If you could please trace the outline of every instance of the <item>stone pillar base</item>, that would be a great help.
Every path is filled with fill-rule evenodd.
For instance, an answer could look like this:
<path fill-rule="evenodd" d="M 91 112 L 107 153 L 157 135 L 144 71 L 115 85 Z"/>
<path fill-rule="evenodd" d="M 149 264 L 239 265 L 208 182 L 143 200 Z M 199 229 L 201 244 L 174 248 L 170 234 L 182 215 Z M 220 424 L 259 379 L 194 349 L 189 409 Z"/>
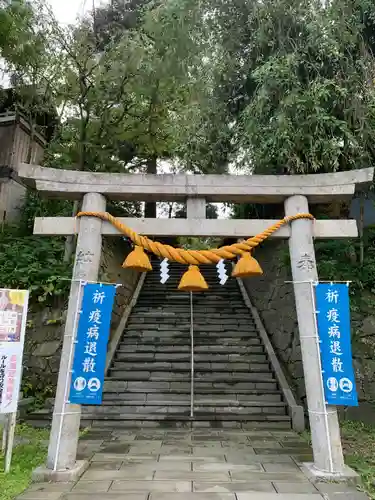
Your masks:
<path fill-rule="evenodd" d="M 78 480 L 87 469 L 90 463 L 86 460 L 81 461 L 76 461 L 75 465 L 72 469 L 59 470 L 55 471 L 44 466 L 37 467 L 32 474 L 32 480 L 35 482 L 73 482 Z"/>
<path fill-rule="evenodd" d="M 321 482 L 342 482 L 354 485 L 358 484 L 360 480 L 360 476 L 354 470 L 349 467 L 345 465 L 343 471 L 339 473 L 334 473 L 324 472 L 319 470 L 315 467 L 314 463 L 302 463 L 302 470 L 312 483 Z"/>

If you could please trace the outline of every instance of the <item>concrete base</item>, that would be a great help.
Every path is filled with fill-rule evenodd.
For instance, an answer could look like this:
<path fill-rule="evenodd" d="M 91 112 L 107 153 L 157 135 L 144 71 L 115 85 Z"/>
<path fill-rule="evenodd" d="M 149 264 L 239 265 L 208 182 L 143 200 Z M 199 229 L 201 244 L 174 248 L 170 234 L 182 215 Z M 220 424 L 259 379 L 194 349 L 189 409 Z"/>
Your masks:
<path fill-rule="evenodd" d="M 311 481 L 315 483 L 320 482 L 342 482 L 355 485 L 359 483 L 360 477 L 354 470 L 347 466 L 344 466 L 343 472 L 339 473 L 334 473 L 324 472 L 319 470 L 315 467 L 314 463 L 303 463 L 301 469 L 309 479 Z"/>
<path fill-rule="evenodd" d="M 49 469 L 45 466 L 41 466 L 35 469 L 32 474 L 32 480 L 35 482 L 72 482 L 77 481 L 88 468 L 90 463 L 86 460 L 81 461 L 77 461 L 72 469 L 60 470 L 55 471 L 51 469 Z"/>

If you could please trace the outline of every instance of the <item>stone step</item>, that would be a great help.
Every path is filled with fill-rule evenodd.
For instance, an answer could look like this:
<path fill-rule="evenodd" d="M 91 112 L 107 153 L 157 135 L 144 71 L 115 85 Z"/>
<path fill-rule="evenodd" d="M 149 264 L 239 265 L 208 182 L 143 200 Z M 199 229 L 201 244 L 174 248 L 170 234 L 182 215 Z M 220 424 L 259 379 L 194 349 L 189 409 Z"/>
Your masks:
<path fill-rule="evenodd" d="M 195 381 L 198 382 L 203 381 L 212 383 L 230 380 L 232 382 L 247 381 L 251 382 L 258 381 L 274 381 L 274 376 L 272 372 L 267 372 L 263 370 L 259 371 L 254 369 L 249 372 L 234 372 L 226 370 L 212 372 L 211 370 L 203 371 L 204 370 L 195 371 Z M 120 380 L 151 381 L 184 381 L 190 379 L 190 371 L 181 372 L 159 371 L 144 371 L 115 369 L 111 368 L 109 372 L 109 378 L 113 380 Z"/>
<path fill-rule="evenodd" d="M 144 381 L 129 380 L 129 381 L 110 378 L 106 378 L 104 385 L 104 391 L 135 391 L 147 393 L 156 392 L 191 390 L 191 385 L 190 380 L 150 380 Z M 229 393 L 236 394 L 243 390 L 274 391 L 278 391 L 278 386 L 276 380 L 267 380 L 261 379 L 250 381 L 233 381 L 227 378 L 226 381 L 207 381 L 195 380 L 194 387 L 194 391 L 196 394 L 202 391 L 230 391 Z"/>
<path fill-rule="evenodd" d="M 120 430 L 143 429 L 169 430 L 174 429 L 182 430 L 199 429 L 208 429 L 219 430 L 224 429 L 228 430 L 232 429 L 257 430 L 275 431 L 284 430 L 290 430 L 291 426 L 291 420 L 266 421 L 260 420 L 243 421 L 239 420 L 216 421 L 204 420 L 198 418 L 188 419 L 173 419 L 162 420 L 156 419 L 146 420 L 138 419 L 118 421 L 92 420 L 81 420 L 81 427 L 84 428 L 92 425 L 95 430 L 120 429 Z M 45 427 L 46 423 L 41 422 L 41 427 Z M 83 421 L 85 425 L 82 425 Z"/>
<path fill-rule="evenodd" d="M 191 386 L 191 382 L 153 382 L 141 381 L 137 382 L 133 381 L 122 381 L 106 379 L 104 386 L 104 394 L 111 394 L 142 393 L 147 394 L 162 393 L 173 394 L 190 394 Z M 255 387 L 255 384 L 249 384 L 250 388 L 245 383 L 229 384 L 217 383 L 213 384 L 201 383 L 194 385 L 194 393 L 197 395 L 217 394 L 222 395 L 232 395 L 237 397 L 239 395 L 260 395 L 265 397 L 269 394 L 282 394 L 276 384 L 267 382 L 260 384 L 260 387 Z"/>
<path fill-rule="evenodd" d="M 158 314 L 153 315 L 142 313 L 132 315 L 129 319 L 129 324 L 135 323 L 150 324 L 174 324 L 182 319 L 184 323 L 190 323 L 190 312 L 185 311 L 177 313 L 173 311 L 167 316 L 162 316 Z M 221 324 L 238 325 L 243 325 L 254 324 L 254 320 L 250 317 L 246 319 L 238 319 L 229 314 L 224 316 L 224 314 L 213 317 L 207 317 L 207 314 L 201 313 L 199 316 L 195 315 L 193 320 L 198 324 Z"/>
<path fill-rule="evenodd" d="M 236 303 L 242 307 L 246 307 L 239 296 L 239 291 L 231 289 L 220 290 L 211 286 L 208 294 L 198 293 L 200 294 L 193 295 L 193 306 L 200 306 L 202 303 L 214 305 L 221 302 Z M 140 299 L 144 297 L 151 300 L 155 298 L 159 301 L 163 296 L 165 300 L 170 300 L 179 301 L 183 304 L 190 304 L 190 295 L 179 292 L 177 288 L 179 282 L 176 280 L 175 284 L 163 290 L 158 290 L 158 286 L 154 291 L 152 285 L 146 286 L 139 296 Z"/>
<path fill-rule="evenodd" d="M 190 413 L 190 408 L 182 410 L 181 412 L 172 413 L 151 413 L 147 407 L 147 411 L 136 414 L 124 413 L 111 414 L 105 413 L 85 413 L 84 418 L 87 419 L 111 421 L 123 421 L 140 419 L 144 421 L 151 420 L 176 420 L 178 421 L 191 420 Z M 235 414 L 231 412 L 218 414 L 205 411 L 198 411 L 194 410 L 194 420 L 211 421 L 243 421 L 248 422 L 252 421 L 259 422 L 289 422 L 290 426 L 290 417 L 286 415 L 270 415 L 261 413 Z"/>
<path fill-rule="evenodd" d="M 203 333 L 212 335 L 213 336 L 226 336 L 237 337 L 248 336 L 259 337 L 255 327 L 250 326 L 239 326 L 235 327 L 228 325 L 198 325 L 194 324 L 193 329 L 195 334 Z M 128 326 L 123 337 L 136 334 L 143 336 L 158 336 L 181 335 L 190 335 L 190 326 L 181 325 L 170 326 L 166 328 L 162 325 L 157 328 L 145 327 L 145 325 L 138 326 Z"/>
<path fill-rule="evenodd" d="M 240 352 L 250 346 L 255 348 L 257 346 L 261 347 L 260 339 L 256 337 L 241 337 L 237 338 L 233 337 L 221 337 L 212 339 L 209 335 L 195 338 L 194 345 L 194 351 L 199 353 L 198 349 L 201 347 L 211 346 L 211 352 L 220 352 L 221 349 L 225 351 L 227 347 L 235 348 L 236 352 Z M 143 338 L 135 335 L 131 336 L 123 337 L 119 346 L 120 351 L 122 346 L 140 345 L 149 346 L 156 346 L 162 348 L 167 345 L 172 346 L 174 345 L 177 353 L 183 346 L 190 346 L 190 337 L 160 337 L 156 336 Z"/>
<path fill-rule="evenodd" d="M 198 322 L 200 321 L 207 322 L 207 314 L 212 314 L 216 318 L 222 317 L 227 320 L 233 320 L 236 316 L 236 307 L 218 306 L 216 307 L 204 307 L 197 309 L 195 309 L 194 320 Z M 190 306 L 183 307 L 175 305 L 169 301 L 168 306 L 164 308 L 169 312 L 183 317 L 186 321 L 190 321 Z M 151 308 L 158 310 L 160 309 L 157 303 L 149 303 L 149 307 L 143 306 L 139 302 L 137 308 L 134 318 L 142 318 L 147 317 L 146 313 L 150 311 Z M 240 318 L 236 318 L 236 322 L 243 323 L 254 322 L 249 313 L 243 312 Z"/>
<path fill-rule="evenodd" d="M 143 405 L 138 402 L 135 406 L 115 404 L 115 406 L 107 404 L 93 407 L 87 406 L 82 406 L 82 414 L 86 419 L 89 414 L 93 418 L 117 418 L 123 415 L 134 416 L 154 414 L 167 415 L 190 415 L 190 401 L 184 405 L 178 404 L 163 405 L 157 406 L 153 404 L 147 404 Z M 240 406 L 208 404 L 203 405 L 199 404 L 194 404 L 194 412 L 196 416 L 206 416 L 214 419 L 219 418 L 224 418 L 229 415 L 234 416 L 271 415 L 278 415 L 282 416 L 286 415 L 286 408 L 284 403 L 271 404 L 265 403 L 260 406 Z"/>
<path fill-rule="evenodd" d="M 87 418 L 81 418 L 80 425 L 80 429 L 86 429 L 90 426 L 96 430 L 120 429 L 118 430 L 145 429 L 167 430 L 176 429 L 181 430 L 200 429 L 224 429 L 229 430 L 234 429 L 275 431 L 284 430 L 290 430 L 291 426 L 291 418 L 274 420 L 262 420 L 248 419 L 226 420 L 222 421 L 201 419 L 196 417 L 192 419 L 183 417 L 174 419 L 170 417 L 166 419 L 153 418 L 145 420 L 141 418 L 137 419 L 133 418 L 129 420 L 95 420 Z M 30 425 L 36 428 L 45 428 L 50 426 L 52 414 L 40 417 L 31 414 L 26 422 Z"/>
<path fill-rule="evenodd" d="M 273 391 L 259 393 L 259 391 L 248 391 L 244 394 L 240 393 L 236 394 L 230 391 L 226 395 L 223 391 L 217 392 L 213 390 L 209 391 L 200 391 L 199 393 L 195 391 L 194 400 L 198 403 L 203 404 L 210 399 L 214 400 L 217 404 L 235 402 L 245 405 L 250 404 L 268 402 L 281 402 L 282 398 L 281 392 Z M 112 402 L 117 401 L 126 404 L 129 402 L 149 402 L 156 401 L 165 404 L 169 401 L 174 402 L 181 402 L 186 401 L 190 402 L 190 390 L 184 390 L 182 391 L 174 391 L 153 393 L 153 392 L 148 393 L 132 391 L 120 392 L 105 392 L 103 395 L 103 402 L 109 401 Z"/>
<path fill-rule="evenodd" d="M 252 361 L 254 362 L 229 362 L 228 360 L 220 362 L 204 362 L 194 359 L 195 371 L 196 373 L 217 372 L 233 372 L 260 373 L 270 371 L 270 364 L 267 362 Z M 156 371 L 165 371 L 175 373 L 190 371 L 191 369 L 191 363 L 187 362 L 173 361 L 174 362 L 163 361 L 129 362 L 116 360 L 111 367 L 111 372 L 118 371 L 133 371 L 137 372 L 142 371 L 148 371 L 152 373 Z"/>
<path fill-rule="evenodd" d="M 202 337 L 204 338 L 209 337 L 214 339 L 231 338 L 232 340 L 252 338 L 258 338 L 258 333 L 254 330 L 234 330 L 236 329 L 228 330 L 215 330 L 217 331 L 203 329 L 195 330 L 194 328 L 194 335 L 198 338 Z M 126 330 L 122 337 L 123 339 L 131 337 L 151 338 L 155 337 L 159 338 L 178 337 L 190 339 L 190 332 L 187 328 L 183 330 L 176 327 L 176 330 Z"/>
<path fill-rule="evenodd" d="M 238 355 L 238 353 L 249 354 L 264 353 L 264 349 L 259 338 L 248 338 L 245 343 L 235 342 L 226 344 L 221 341 L 221 343 L 217 345 L 213 345 L 210 343 L 206 345 L 195 345 L 194 350 L 195 354 L 203 354 L 207 353 L 220 355 L 226 353 L 229 355 Z M 124 340 L 120 343 L 116 352 L 119 353 L 140 352 L 149 353 L 190 353 L 191 349 L 189 344 L 176 344 L 166 341 L 155 344 L 151 342 L 140 343 L 134 342 L 129 339 L 124 338 Z"/>
<path fill-rule="evenodd" d="M 241 401 L 230 399 L 225 400 L 218 398 L 208 398 L 204 399 L 200 398 L 194 398 L 194 404 L 197 409 L 206 407 L 223 408 L 225 413 L 230 408 L 240 409 L 249 408 L 253 414 L 256 409 L 259 413 L 259 408 L 267 408 L 266 413 L 272 413 L 275 408 L 275 413 L 279 413 L 279 409 L 282 408 L 285 414 L 286 403 L 279 401 L 256 401 L 252 400 L 246 401 Z M 136 407 L 140 406 L 149 407 L 162 407 L 166 406 L 181 407 L 190 407 L 191 402 L 190 397 L 186 397 L 182 400 L 165 399 L 161 400 L 159 399 L 142 401 L 138 400 L 129 400 L 125 401 L 116 399 L 105 399 L 98 408 L 109 408 L 109 411 L 113 411 L 118 408 L 127 407 Z"/>
<path fill-rule="evenodd" d="M 135 317 L 135 316 L 128 321 L 127 327 L 135 327 L 143 329 L 149 329 L 151 325 L 155 325 L 160 329 L 162 328 L 169 329 L 178 325 L 190 326 L 190 316 L 186 315 L 177 314 L 173 316 L 163 317 L 156 316 L 154 317 L 143 317 L 145 316 Z M 235 328 L 243 326 L 250 326 L 255 327 L 254 323 L 251 319 L 242 321 L 238 320 L 228 319 L 218 317 L 210 319 L 206 316 L 199 319 L 194 318 L 194 324 L 202 326 L 207 325 L 224 325 L 230 328 Z"/>
<path fill-rule="evenodd" d="M 117 351 L 115 357 L 115 361 L 122 361 L 131 362 L 136 361 L 143 362 L 157 361 L 178 362 L 186 362 L 190 364 L 191 356 L 190 351 L 179 353 L 173 352 L 134 352 L 129 348 L 129 352 Z M 259 363 L 268 361 L 266 354 L 262 353 L 245 354 L 241 353 L 229 354 L 221 354 L 213 353 L 199 354 L 194 351 L 194 363 L 220 363 L 224 362 L 247 363 Z"/>
<path fill-rule="evenodd" d="M 164 307 L 148 306 L 146 305 L 140 306 L 138 302 L 133 311 L 133 315 L 138 317 L 144 317 L 156 315 L 159 316 L 161 312 L 168 312 L 170 315 L 175 314 L 181 314 L 190 317 L 190 306 L 166 305 Z M 247 308 L 242 310 L 240 317 L 236 317 L 236 312 L 237 308 L 231 308 L 218 308 L 216 309 L 218 310 L 210 311 L 214 318 L 224 317 L 226 319 L 231 319 L 236 318 L 237 321 L 248 321 L 252 319 Z M 207 307 L 203 308 L 194 308 L 194 317 L 201 318 L 207 318 Z"/>
<path fill-rule="evenodd" d="M 194 332 L 194 345 L 205 345 L 209 344 L 215 346 L 215 344 L 235 344 L 238 342 L 238 350 L 241 351 L 241 344 L 246 344 L 249 339 L 258 339 L 258 334 L 254 332 L 247 333 L 237 332 L 237 335 L 232 332 Z M 138 343 L 147 343 L 145 342 L 158 343 L 165 342 L 182 344 L 186 345 L 190 345 L 190 332 L 169 332 L 169 335 L 155 331 L 154 333 L 141 334 L 134 332 L 126 332 L 121 340 L 122 342 L 135 341 Z"/>
<path fill-rule="evenodd" d="M 184 304 L 180 302 L 169 300 L 167 303 L 165 298 L 155 299 L 139 297 L 136 304 L 135 309 L 136 314 L 150 311 L 150 309 L 163 309 L 169 312 L 174 312 L 179 311 L 185 313 L 190 312 L 190 303 Z M 212 304 L 199 304 L 198 306 L 194 306 L 194 313 L 201 314 L 208 312 L 215 314 L 220 314 L 220 312 L 229 317 L 235 317 L 238 309 L 239 309 L 238 314 L 240 315 L 240 319 L 246 319 L 246 315 L 250 319 L 250 314 L 248 308 L 245 307 L 241 308 L 228 302 L 222 302 L 224 303 Z"/>

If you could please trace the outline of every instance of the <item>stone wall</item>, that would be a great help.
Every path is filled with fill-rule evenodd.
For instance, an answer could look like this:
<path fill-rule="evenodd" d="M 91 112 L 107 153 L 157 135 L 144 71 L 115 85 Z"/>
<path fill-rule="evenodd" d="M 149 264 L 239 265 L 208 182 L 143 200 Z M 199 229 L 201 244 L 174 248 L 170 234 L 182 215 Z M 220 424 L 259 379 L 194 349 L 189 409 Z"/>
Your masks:
<path fill-rule="evenodd" d="M 288 254 L 288 242 L 271 241 L 262 245 L 260 249 L 256 251 L 256 257 L 263 269 L 264 275 L 258 278 L 250 278 L 243 281 L 254 305 L 258 310 L 270 337 L 272 343 L 296 396 L 306 406 L 306 400 L 300 344 L 294 298 L 293 285 L 287 282 L 292 280 Z M 340 407 L 341 418 L 357 419 L 369 423 L 373 423 L 375 418 L 375 294 L 364 292 L 360 298 L 359 307 L 352 307 L 351 315 L 353 359 L 360 403 L 359 408 L 350 408 Z M 324 275 L 319 277 L 324 280 Z"/>
<path fill-rule="evenodd" d="M 250 278 L 243 280 L 250 297 L 254 305 L 258 310 L 280 362 L 291 386 L 294 390 L 296 399 L 304 404 L 306 399 L 298 327 L 296 315 L 293 288 L 288 255 L 288 242 L 276 242 L 272 240 L 264 243 L 260 249 L 256 251 L 256 257 L 265 273 L 262 277 Z"/>
<path fill-rule="evenodd" d="M 54 395 L 59 366 L 67 304 L 67 298 L 54 308 L 46 308 L 29 312 L 25 343 L 23 389 L 26 396 L 36 391 L 45 396 L 50 396 Z M 122 284 L 117 290 L 111 325 L 111 335 L 116 330 L 126 305 L 130 302 L 140 274 L 132 270 L 122 268 L 121 266 L 125 257 L 130 249 L 121 238 L 108 238 L 103 241 L 101 266 L 99 277 L 100 281 Z"/>

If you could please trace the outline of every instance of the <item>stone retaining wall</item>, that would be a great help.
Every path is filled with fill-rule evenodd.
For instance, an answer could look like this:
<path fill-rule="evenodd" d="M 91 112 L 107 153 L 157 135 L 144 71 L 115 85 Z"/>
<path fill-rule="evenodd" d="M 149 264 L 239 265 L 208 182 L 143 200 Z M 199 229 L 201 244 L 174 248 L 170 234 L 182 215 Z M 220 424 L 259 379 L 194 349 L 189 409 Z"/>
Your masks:
<path fill-rule="evenodd" d="M 264 271 L 264 275 L 256 278 L 248 278 L 243 281 L 253 303 L 258 310 L 280 362 L 283 367 L 289 382 L 294 391 L 296 399 L 305 404 L 305 390 L 298 328 L 295 307 L 293 288 L 292 283 L 285 283 L 292 280 L 290 266 L 288 262 L 288 243 L 270 241 L 264 243 L 260 249 L 256 251 L 256 257 Z"/>
<path fill-rule="evenodd" d="M 286 283 L 292 280 L 288 255 L 288 242 L 284 241 L 280 242 L 268 241 L 256 252 L 256 257 L 263 269 L 264 275 L 257 278 L 251 278 L 243 280 L 254 306 L 258 309 L 280 362 L 283 366 L 297 399 L 306 405 L 306 398 L 303 374 L 303 369 L 293 289 L 292 283 Z M 373 423 L 375 419 L 375 294 L 364 292 L 361 296 L 359 309 L 351 311 L 353 359 L 360 402 L 359 408 L 350 408 L 340 407 L 341 417 L 360 420 L 369 423 Z M 324 275 L 319 277 L 324 280 Z"/>
<path fill-rule="evenodd" d="M 58 374 L 67 303 L 67 299 L 57 308 L 46 308 L 28 314 L 28 324 L 26 332 L 24 359 L 24 370 L 23 387 L 26 395 L 36 389 L 39 393 L 47 395 L 54 394 Z M 117 283 L 124 285 L 117 289 L 111 325 L 111 335 L 116 330 L 126 305 L 130 302 L 140 274 L 135 271 L 121 268 L 121 266 L 125 257 L 129 251 L 129 247 L 119 238 L 108 238 L 103 241 L 101 265 L 99 277 L 101 281 Z"/>

